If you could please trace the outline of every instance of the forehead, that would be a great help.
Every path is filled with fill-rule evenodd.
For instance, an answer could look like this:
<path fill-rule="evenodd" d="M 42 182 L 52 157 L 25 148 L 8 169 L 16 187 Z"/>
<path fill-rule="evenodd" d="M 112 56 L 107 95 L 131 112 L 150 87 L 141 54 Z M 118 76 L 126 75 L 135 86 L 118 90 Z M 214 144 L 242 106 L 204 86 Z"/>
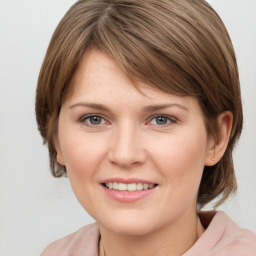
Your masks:
<path fill-rule="evenodd" d="M 86 100 L 91 102 L 100 101 L 113 104 L 113 100 L 128 98 L 130 103 L 137 104 L 138 100 L 142 104 L 154 104 L 162 102 L 174 102 L 185 105 L 198 105 L 196 98 L 188 96 L 184 97 L 179 96 L 169 93 L 167 93 L 159 89 L 154 88 L 146 82 L 139 82 L 135 84 L 129 79 L 115 60 L 103 52 L 97 49 L 92 49 L 85 52 L 84 56 L 81 59 L 78 68 L 75 73 L 72 82 L 72 89 L 69 93 L 68 98 L 69 103 L 73 104 L 76 102 Z"/>

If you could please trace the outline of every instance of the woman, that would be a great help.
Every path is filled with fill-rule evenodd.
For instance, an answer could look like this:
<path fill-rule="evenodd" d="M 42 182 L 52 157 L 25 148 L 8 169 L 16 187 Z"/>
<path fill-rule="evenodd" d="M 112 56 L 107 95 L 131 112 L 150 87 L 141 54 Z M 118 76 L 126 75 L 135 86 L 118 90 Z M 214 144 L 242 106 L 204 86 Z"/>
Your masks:
<path fill-rule="evenodd" d="M 232 151 L 242 129 L 242 109 L 238 73 L 233 47 L 224 25 L 212 8 L 203 0 L 192 1 L 188 0 L 79 0 L 68 12 L 61 21 L 52 38 L 39 76 L 36 100 L 36 112 L 39 129 L 44 140 L 48 144 L 52 174 L 56 177 L 67 175 L 78 201 L 97 222 L 86 227 L 48 246 L 41 255 L 103 255 L 107 256 L 126 255 L 233 255 L 256 255 L 256 236 L 250 231 L 241 229 L 222 212 L 199 212 L 202 207 L 217 197 L 216 207 L 225 200 L 237 189 L 232 158 Z"/>

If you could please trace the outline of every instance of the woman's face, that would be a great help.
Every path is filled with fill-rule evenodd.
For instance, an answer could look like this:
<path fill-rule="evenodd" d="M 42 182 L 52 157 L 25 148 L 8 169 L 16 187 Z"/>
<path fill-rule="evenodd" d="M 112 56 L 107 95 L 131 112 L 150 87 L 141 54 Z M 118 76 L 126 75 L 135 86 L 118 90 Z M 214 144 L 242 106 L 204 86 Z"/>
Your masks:
<path fill-rule="evenodd" d="M 77 198 L 86 211 L 103 226 L 117 233 L 134 235 L 145 234 L 176 223 L 183 219 L 196 214 L 196 206 L 198 189 L 205 164 L 213 157 L 211 153 L 211 143 L 208 139 L 202 112 L 196 99 L 192 97 L 181 97 L 155 90 L 145 84 L 139 84 L 141 92 L 134 88 L 114 60 L 96 49 L 86 52 L 74 77 L 73 85 L 75 89 L 62 106 L 59 118 L 57 149 L 57 159 L 60 164 L 65 165 L 72 187 Z"/>

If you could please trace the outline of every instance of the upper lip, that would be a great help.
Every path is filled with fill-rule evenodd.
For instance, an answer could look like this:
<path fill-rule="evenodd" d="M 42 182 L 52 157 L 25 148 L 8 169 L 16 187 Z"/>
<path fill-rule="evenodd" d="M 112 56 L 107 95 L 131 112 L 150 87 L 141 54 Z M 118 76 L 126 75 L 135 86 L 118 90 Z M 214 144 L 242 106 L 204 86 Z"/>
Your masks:
<path fill-rule="evenodd" d="M 103 180 L 101 183 L 102 184 L 110 182 L 114 182 L 128 184 L 135 183 L 152 184 L 156 184 L 156 183 L 151 181 L 137 178 L 128 178 L 114 177 L 116 178 L 111 178 Z"/>

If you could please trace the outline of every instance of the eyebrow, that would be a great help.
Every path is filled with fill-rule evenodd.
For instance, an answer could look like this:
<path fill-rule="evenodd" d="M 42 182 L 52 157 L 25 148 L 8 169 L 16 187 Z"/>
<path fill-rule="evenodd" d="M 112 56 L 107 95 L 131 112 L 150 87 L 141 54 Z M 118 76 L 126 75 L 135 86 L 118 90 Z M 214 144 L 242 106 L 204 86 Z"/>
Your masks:
<path fill-rule="evenodd" d="M 176 103 L 171 103 L 169 104 L 153 105 L 145 106 L 143 109 L 143 111 L 147 112 L 156 111 L 164 109 L 171 107 L 176 107 L 188 112 L 189 111 L 188 108 L 180 104 Z M 72 109 L 76 107 L 88 107 L 97 110 L 102 111 L 106 111 L 111 112 L 111 110 L 109 108 L 102 104 L 92 103 L 79 102 L 70 106 L 69 109 Z"/>
<path fill-rule="evenodd" d="M 69 109 L 72 109 L 76 107 L 87 107 L 98 110 L 105 111 L 109 111 L 111 110 L 104 105 L 102 104 L 91 103 L 79 102 L 77 103 L 76 103 L 70 106 Z"/>
<path fill-rule="evenodd" d="M 144 107 L 144 111 L 148 111 L 148 112 L 152 111 L 156 111 L 164 109 L 171 107 L 176 107 L 188 112 L 189 111 L 188 108 L 180 104 L 176 103 L 171 103 L 169 104 L 153 105 L 151 105 Z"/>

